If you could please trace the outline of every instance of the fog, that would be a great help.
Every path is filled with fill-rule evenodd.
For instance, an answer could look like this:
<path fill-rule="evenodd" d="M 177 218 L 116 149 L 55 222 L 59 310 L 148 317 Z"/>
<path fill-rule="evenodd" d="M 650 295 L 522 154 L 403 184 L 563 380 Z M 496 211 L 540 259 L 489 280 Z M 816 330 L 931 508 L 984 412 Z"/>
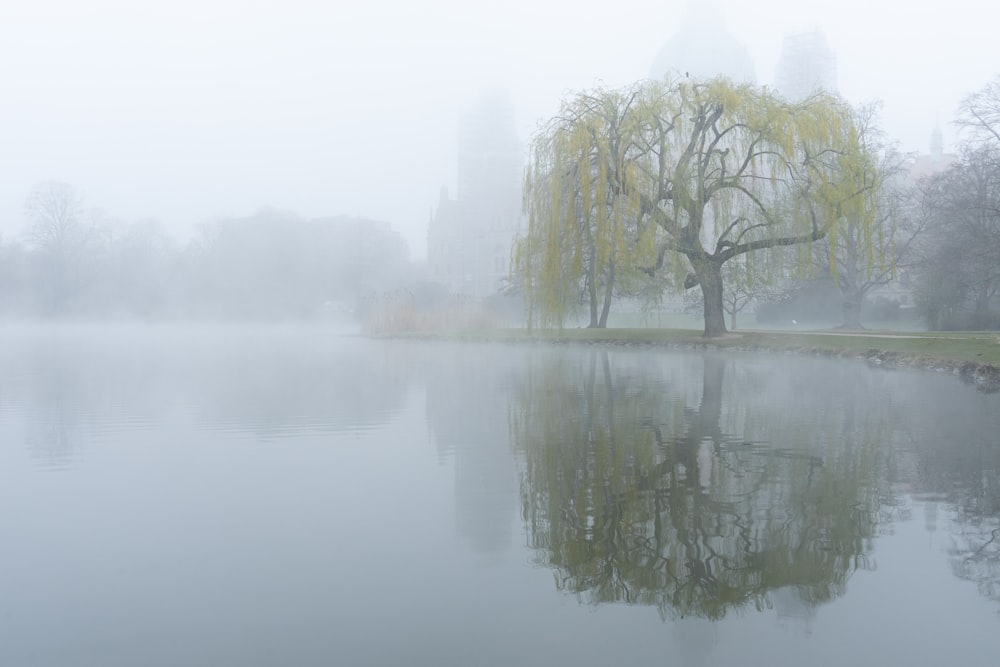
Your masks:
<path fill-rule="evenodd" d="M 995 230 L 967 232 L 950 222 L 968 211 L 966 175 L 997 161 L 947 165 L 961 139 L 951 122 L 961 99 L 998 79 L 997 8 L 981 0 L 957 0 L 938 8 L 867 2 L 638 1 L 177 0 L 150 4 L 133 0 L 11 0 L 0 9 L 0 504 L 17 509 L 0 515 L 0 665 L 360 664 L 606 664 L 654 659 L 691 664 L 872 664 L 891 652 L 901 662 L 972 662 L 993 651 L 1000 587 L 1000 394 L 978 393 L 949 374 L 881 369 L 843 358 L 636 348 L 430 342 L 361 334 L 521 326 L 534 304 L 509 250 L 523 224 L 519 178 L 531 135 L 576 90 L 628 85 L 652 75 L 666 43 L 676 47 L 678 75 L 703 76 L 672 37 L 698 40 L 694 26 L 724 28 L 750 59 L 748 78 L 771 87 L 785 36 L 819 29 L 837 60 L 837 90 L 854 106 L 880 99 L 886 139 L 871 155 L 899 157 L 877 204 L 887 227 L 849 239 L 893 238 L 896 210 L 915 210 L 916 161 L 891 149 L 928 154 L 934 130 L 944 135 L 930 162 L 953 177 L 938 188 L 936 254 L 897 256 L 944 272 L 923 271 L 928 328 L 1000 331 L 1000 255 L 966 248 L 1000 249 Z M 915 282 L 883 291 L 794 278 L 771 256 L 777 283 L 726 310 L 743 328 L 834 327 L 841 308 L 900 330 L 913 326 Z M 602 325 L 692 328 L 711 308 L 665 291 L 698 274 L 612 288 L 613 256 Z M 835 271 L 839 252 L 855 259 L 859 244 L 835 245 L 801 261 Z M 602 252 L 546 253 L 547 269 L 589 253 L 591 293 Z M 587 324 L 568 287 L 566 325 Z"/>
<path fill-rule="evenodd" d="M 48 181 L 68 182 L 110 217 L 127 221 L 155 217 L 170 235 L 189 239 L 200 224 L 222 217 L 245 217 L 265 205 L 315 218 L 343 215 L 386 222 L 402 234 L 413 258 L 426 257 L 427 222 L 443 185 L 455 191 L 458 117 L 485 90 L 505 89 L 512 99 L 523 144 L 541 119 L 553 115 L 563 94 L 600 83 L 616 87 L 646 77 L 659 49 L 695 12 L 685 2 L 485 2 L 380 0 L 366 3 L 214 0 L 207 2 L 138 3 L 121 0 L 42 0 L 7 4 L 0 8 L 0 145 L 0 232 L 5 241 L 19 237 L 25 227 L 24 202 L 33 184 Z M 998 51 L 993 33 L 1000 7 L 978 0 L 959 0 L 940 5 L 860 2 L 726 1 L 698 5 L 697 13 L 715 12 L 752 57 L 758 83 L 771 84 L 784 35 L 820 27 L 837 57 L 839 90 L 850 102 L 884 100 L 884 127 L 906 150 L 926 152 L 931 130 L 941 124 L 947 151 L 956 139 L 949 122 L 961 97 L 983 86 L 995 73 Z"/>

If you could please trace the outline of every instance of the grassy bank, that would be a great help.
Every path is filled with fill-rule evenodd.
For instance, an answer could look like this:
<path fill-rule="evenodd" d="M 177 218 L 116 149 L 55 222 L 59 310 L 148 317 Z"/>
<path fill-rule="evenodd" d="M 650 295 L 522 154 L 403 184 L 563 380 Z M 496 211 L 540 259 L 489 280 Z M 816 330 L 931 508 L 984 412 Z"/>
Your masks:
<path fill-rule="evenodd" d="M 847 332 L 737 331 L 723 338 L 704 339 L 699 331 L 672 329 L 575 329 L 526 331 L 522 329 L 477 330 L 404 334 L 408 338 L 500 342 L 571 343 L 648 346 L 685 347 L 708 349 L 791 351 L 837 357 L 863 358 L 874 364 L 919 367 L 940 371 L 954 372 L 984 391 L 1000 391 L 1000 334 L 979 332 L 902 333 L 882 332 Z"/>

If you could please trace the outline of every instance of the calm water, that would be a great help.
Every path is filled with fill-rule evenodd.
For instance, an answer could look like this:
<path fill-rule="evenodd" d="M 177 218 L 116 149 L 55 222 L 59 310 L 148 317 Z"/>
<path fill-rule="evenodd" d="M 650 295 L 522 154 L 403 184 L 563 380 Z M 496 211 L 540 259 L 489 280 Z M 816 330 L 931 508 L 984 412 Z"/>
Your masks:
<path fill-rule="evenodd" d="M 871 369 L 861 363 L 786 356 L 726 355 L 569 347 L 448 345 L 371 341 L 326 330 L 165 330 L 136 328 L 0 332 L 0 666 L 319 665 L 744 665 L 991 664 L 1000 648 L 1000 395 L 984 396 L 948 375 Z"/>

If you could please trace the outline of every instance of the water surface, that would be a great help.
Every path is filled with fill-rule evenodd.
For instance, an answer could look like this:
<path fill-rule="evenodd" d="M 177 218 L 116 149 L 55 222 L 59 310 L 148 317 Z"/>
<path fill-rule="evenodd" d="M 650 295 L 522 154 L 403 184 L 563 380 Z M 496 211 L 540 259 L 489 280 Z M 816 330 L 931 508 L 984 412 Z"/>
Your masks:
<path fill-rule="evenodd" d="M 163 329 L 157 328 L 6 330 L 0 364 L 0 665 L 604 665 L 630 662 L 695 665 L 988 664 L 1000 643 L 1000 396 L 979 394 L 950 375 L 872 369 L 859 362 L 774 355 L 684 353 L 617 348 L 455 345 L 368 340 L 325 329 Z"/>

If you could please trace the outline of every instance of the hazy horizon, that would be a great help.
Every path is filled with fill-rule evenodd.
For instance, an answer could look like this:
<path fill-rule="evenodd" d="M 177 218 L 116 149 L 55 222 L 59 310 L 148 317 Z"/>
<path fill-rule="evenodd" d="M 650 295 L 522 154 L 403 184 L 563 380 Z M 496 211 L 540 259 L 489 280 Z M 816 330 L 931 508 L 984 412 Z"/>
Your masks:
<path fill-rule="evenodd" d="M 564 93 L 598 85 L 620 86 L 646 77 L 658 51 L 692 12 L 685 1 L 655 5 L 628 0 L 614 4 L 614 16 L 604 2 L 467 4 L 451 0 L 406 3 L 395 0 L 352 4 L 216 1 L 142 5 L 122 0 L 45 0 L 0 8 L 0 76 L 6 99 L 0 110 L 0 140 L 6 155 L 0 175 L 0 234 L 8 241 L 24 228 L 23 204 L 33 183 L 51 180 L 68 182 L 86 196 L 87 204 L 123 221 L 157 217 L 175 237 L 187 238 L 200 223 L 227 216 L 244 217 L 265 204 L 310 218 L 345 215 L 389 222 L 409 244 L 411 258 L 425 258 L 427 223 L 443 185 L 454 195 L 458 116 L 486 89 L 508 90 L 516 110 L 519 138 L 524 145 L 539 121 L 554 114 Z M 943 129 L 946 151 L 955 147 L 956 131 L 950 124 L 960 98 L 983 87 L 995 74 L 998 50 L 991 33 L 1000 9 L 975 0 L 956 0 L 944 8 L 886 6 L 854 0 L 837 4 L 766 1 L 749 5 L 719 0 L 726 30 L 748 48 L 760 84 L 772 84 L 784 34 L 822 29 L 837 58 L 839 90 L 852 103 L 883 100 L 882 126 L 904 151 L 926 152 L 935 124 Z"/>

